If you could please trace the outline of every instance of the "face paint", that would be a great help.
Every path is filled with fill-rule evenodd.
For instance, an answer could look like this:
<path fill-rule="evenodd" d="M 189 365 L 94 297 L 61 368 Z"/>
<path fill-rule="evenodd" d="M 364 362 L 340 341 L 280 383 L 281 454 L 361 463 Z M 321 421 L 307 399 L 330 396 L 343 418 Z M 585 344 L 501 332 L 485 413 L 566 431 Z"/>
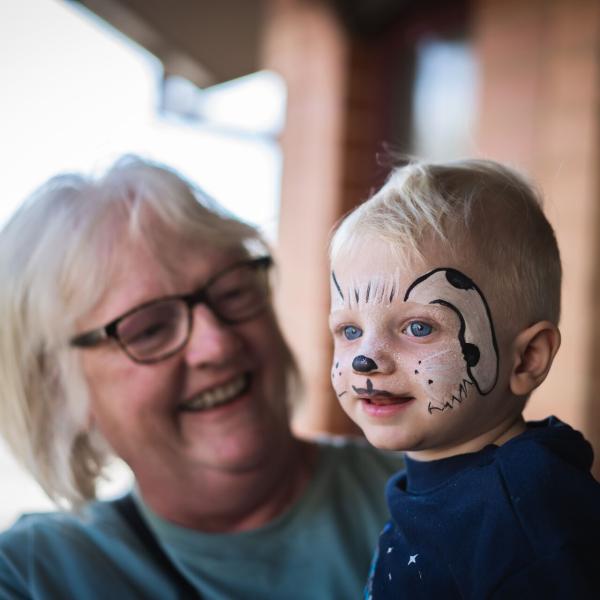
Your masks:
<path fill-rule="evenodd" d="M 448 267 L 412 269 L 399 269 L 380 246 L 360 259 L 336 264 L 331 277 L 332 304 L 330 322 L 335 344 L 335 367 L 332 372 L 333 387 L 344 409 L 362 428 L 375 445 L 397 449 L 411 449 L 446 438 L 443 431 L 445 423 L 452 430 L 473 411 L 485 409 L 481 396 L 491 393 L 498 379 L 499 369 L 498 350 L 489 308 L 482 292 L 469 277 L 457 270 Z"/>
<path fill-rule="evenodd" d="M 348 282 L 340 284 L 336 275 L 335 271 L 331 271 L 331 297 L 332 309 L 346 306 L 349 308 L 359 308 L 362 306 L 377 304 L 391 304 L 398 293 L 401 283 L 401 272 L 396 269 L 393 275 L 375 275 L 364 282 L 354 279 Z"/>
<path fill-rule="evenodd" d="M 455 402 L 461 402 L 466 397 L 467 387 L 473 383 L 468 371 L 464 357 L 467 342 L 462 341 L 463 318 L 460 312 L 455 310 L 456 317 L 452 314 L 452 310 L 436 309 L 428 312 L 427 319 L 436 320 L 436 334 L 439 339 L 443 333 L 446 339 L 440 339 L 430 352 L 425 351 L 430 347 L 415 347 L 412 351 L 418 354 L 419 358 L 414 369 L 414 375 L 421 375 L 415 379 L 429 399 L 428 408 L 429 412 L 452 407 Z M 338 307 L 342 301 L 352 310 L 368 314 L 377 322 L 390 311 L 403 310 L 402 303 L 410 300 L 399 293 L 400 289 L 399 273 L 388 279 L 377 278 L 371 279 L 362 285 L 354 283 L 349 287 L 345 296 L 336 277 L 332 272 L 332 282 L 338 294 Z M 370 373 L 379 369 L 378 365 L 371 355 L 358 354 L 353 357 L 349 366 L 357 375 Z M 414 320 L 409 322 L 404 335 L 427 338 L 433 326 L 424 321 Z M 350 324 L 342 333 L 348 340 L 357 339 L 363 336 L 362 330 Z M 412 285 L 410 289 L 427 293 L 437 289 L 443 294 L 445 287 L 452 287 L 434 280 L 422 290 L 418 290 Z M 394 392 L 380 389 L 380 394 L 366 393 L 377 401 L 382 397 L 390 398 L 394 397 Z M 398 354 L 398 362 L 403 364 L 414 363 L 414 357 Z M 430 302 L 419 300 L 419 304 L 428 304 L 446 306 L 443 301 L 438 302 L 436 297 Z M 377 353 L 377 340 L 374 340 L 374 346 L 366 348 L 366 352 Z M 354 391 L 359 390 L 364 394 L 369 388 L 367 383 L 367 387 L 353 386 Z"/>
<path fill-rule="evenodd" d="M 460 321 L 460 328 L 458 335 L 470 382 L 476 386 L 480 394 L 485 395 L 493 389 L 497 380 L 499 359 L 494 329 L 489 308 L 484 296 L 474 282 L 461 272 L 450 268 L 438 268 L 420 277 L 409 288 L 404 296 L 405 301 L 414 301 L 426 304 L 438 304 L 448 307 L 456 313 Z"/>

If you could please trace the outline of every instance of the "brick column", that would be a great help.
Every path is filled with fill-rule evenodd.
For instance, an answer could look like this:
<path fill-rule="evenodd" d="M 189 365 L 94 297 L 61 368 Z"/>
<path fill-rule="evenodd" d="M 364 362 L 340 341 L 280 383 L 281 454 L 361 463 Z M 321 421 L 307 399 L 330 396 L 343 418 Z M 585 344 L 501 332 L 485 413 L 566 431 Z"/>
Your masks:
<path fill-rule="evenodd" d="M 327 323 L 329 300 L 327 255 L 328 232 L 338 216 L 341 196 L 343 120 L 348 42 L 340 24 L 326 4 L 299 0 L 272 0 L 268 5 L 267 25 L 265 35 L 264 66 L 282 74 L 287 84 L 287 118 L 281 141 L 283 160 L 279 237 L 276 252 L 279 267 L 276 301 L 284 333 L 296 355 L 304 378 L 304 397 L 295 418 L 296 428 L 302 432 L 312 433 L 325 430 L 343 431 L 349 426 L 332 393 L 329 378 L 331 354 Z"/>
<path fill-rule="evenodd" d="M 329 308 L 329 275 L 327 255 L 328 242 L 331 229 L 340 216 L 366 197 L 374 184 L 376 147 L 381 138 L 376 117 L 380 112 L 374 104 L 379 96 L 377 54 L 366 45 L 353 41 L 343 28 L 330 3 L 304 0 L 269 0 L 267 8 L 263 65 L 283 75 L 287 85 L 287 119 L 281 142 L 283 165 L 279 235 L 276 253 L 280 268 L 277 287 L 277 305 L 285 335 L 296 355 L 304 377 L 304 397 L 294 420 L 296 430 L 306 433 L 322 432 L 345 433 L 357 431 L 341 410 L 331 388 L 330 375 L 332 345 L 327 324 Z"/>
<path fill-rule="evenodd" d="M 598 269 L 600 222 L 598 179 L 600 63 L 600 4 L 595 0 L 476 0 L 474 22 L 476 47 L 481 65 L 482 83 L 479 146 L 483 155 L 505 161 L 530 173 L 540 185 L 546 198 L 546 212 L 556 231 L 564 266 L 562 329 L 562 347 L 548 379 L 532 397 L 527 412 L 528 418 L 539 418 L 554 413 L 582 431 L 595 446 L 596 455 L 600 458 L 600 405 L 597 397 L 600 379 L 597 357 L 600 351 L 600 317 L 597 299 L 600 289 Z M 597 458 L 595 475 L 600 476 L 600 462 Z"/>

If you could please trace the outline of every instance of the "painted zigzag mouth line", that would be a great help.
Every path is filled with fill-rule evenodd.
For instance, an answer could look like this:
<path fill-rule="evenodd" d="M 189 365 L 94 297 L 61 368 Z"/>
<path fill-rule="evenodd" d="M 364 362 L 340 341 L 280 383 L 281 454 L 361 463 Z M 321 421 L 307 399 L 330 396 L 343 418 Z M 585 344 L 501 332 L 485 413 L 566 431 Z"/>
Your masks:
<path fill-rule="evenodd" d="M 431 415 L 434 410 L 442 412 L 447 409 L 453 409 L 456 402 L 461 403 L 467 397 L 468 391 L 467 385 L 474 386 L 474 382 L 464 378 L 459 387 L 459 393 L 458 398 L 456 395 L 452 395 L 451 401 L 446 401 L 443 406 L 437 406 L 430 402 L 428 406 L 428 411 Z"/>

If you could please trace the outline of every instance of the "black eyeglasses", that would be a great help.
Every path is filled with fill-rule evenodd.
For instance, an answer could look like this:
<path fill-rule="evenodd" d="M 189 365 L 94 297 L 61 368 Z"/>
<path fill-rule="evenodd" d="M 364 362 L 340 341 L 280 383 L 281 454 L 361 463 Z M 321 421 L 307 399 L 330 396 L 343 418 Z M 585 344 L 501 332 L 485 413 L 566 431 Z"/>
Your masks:
<path fill-rule="evenodd" d="M 207 305 L 222 323 L 237 324 L 253 318 L 266 308 L 269 302 L 269 285 L 267 272 L 272 263 L 270 255 L 237 263 L 216 274 L 200 289 L 190 294 L 166 296 L 147 302 L 128 311 L 102 327 L 77 335 L 69 341 L 72 346 L 85 348 L 95 346 L 110 338 L 116 340 L 128 356 L 137 363 L 148 364 L 158 362 L 175 354 L 187 344 L 191 333 L 193 321 L 192 308 L 201 302 Z"/>

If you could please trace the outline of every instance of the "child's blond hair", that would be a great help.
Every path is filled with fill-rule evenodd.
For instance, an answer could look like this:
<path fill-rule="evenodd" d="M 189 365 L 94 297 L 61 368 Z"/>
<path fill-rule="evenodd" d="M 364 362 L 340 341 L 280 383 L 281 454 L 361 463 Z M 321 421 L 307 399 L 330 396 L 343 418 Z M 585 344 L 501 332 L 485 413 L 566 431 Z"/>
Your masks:
<path fill-rule="evenodd" d="M 401 261 L 425 257 L 427 244 L 435 241 L 447 254 L 448 260 L 471 264 L 485 279 L 482 286 L 496 308 L 496 317 L 514 320 L 515 326 L 527 326 L 542 319 L 558 324 L 560 309 L 561 266 L 559 252 L 553 229 L 543 213 L 541 197 L 533 185 L 514 170 L 490 160 L 462 160 L 444 163 L 416 162 L 394 169 L 383 187 L 370 199 L 358 207 L 341 222 L 333 236 L 330 249 L 332 264 L 342 254 L 348 254 L 366 238 L 376 238 L 385 242 Z"/>

